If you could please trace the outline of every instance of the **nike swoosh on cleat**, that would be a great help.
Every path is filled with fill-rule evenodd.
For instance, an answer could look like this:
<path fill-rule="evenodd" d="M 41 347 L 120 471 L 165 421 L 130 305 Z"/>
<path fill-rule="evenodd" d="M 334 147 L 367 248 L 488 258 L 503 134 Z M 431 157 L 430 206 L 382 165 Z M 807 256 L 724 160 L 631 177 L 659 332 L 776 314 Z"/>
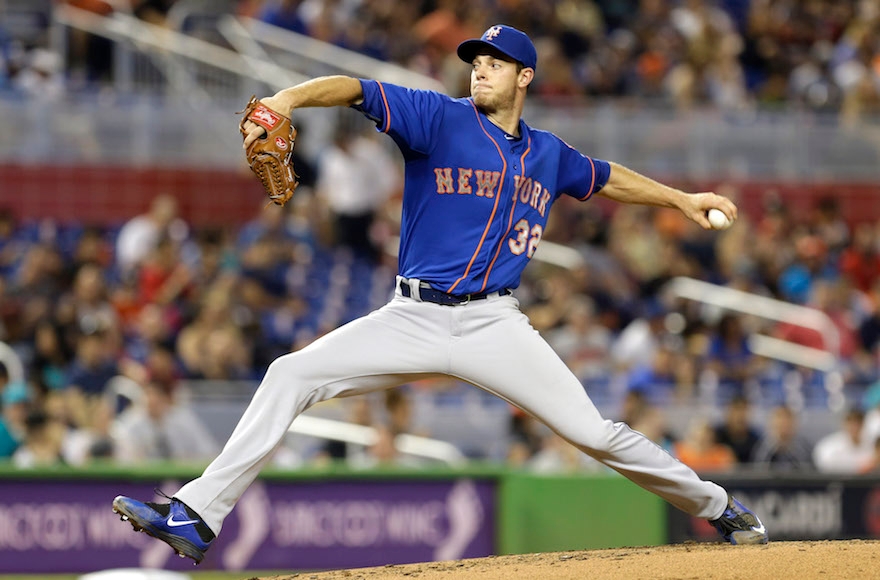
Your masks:
<path fill-rule="evenodd" d="M 766 530 L 765 531 L 765 527 L 762 523 L 759 527 L 752 527 L 752 530 L 759 533 L 764 534 Z"/>
<path fill-rule="evenodd" d="M 170 515 L 167 519 L 166 522 L 169 527 L 177 527 L 190 524 L 194 524 L 198 523 L 198 520 L 186 520 L 180 521 L 174 520 L 174 516 Z"/>

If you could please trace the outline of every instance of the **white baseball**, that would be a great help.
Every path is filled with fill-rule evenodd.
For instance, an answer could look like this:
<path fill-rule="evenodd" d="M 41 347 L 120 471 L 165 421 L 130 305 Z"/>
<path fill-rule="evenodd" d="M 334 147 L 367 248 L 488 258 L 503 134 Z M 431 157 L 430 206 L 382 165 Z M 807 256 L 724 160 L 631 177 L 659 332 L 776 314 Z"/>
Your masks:
<path fill-rule="evenodd" d="M 707 217 L 713 229 L 720 230 L 726 229 L 732 225 L 732 221 L 721 211 L 715 208 L 713 208 L 708 211 Z"/>

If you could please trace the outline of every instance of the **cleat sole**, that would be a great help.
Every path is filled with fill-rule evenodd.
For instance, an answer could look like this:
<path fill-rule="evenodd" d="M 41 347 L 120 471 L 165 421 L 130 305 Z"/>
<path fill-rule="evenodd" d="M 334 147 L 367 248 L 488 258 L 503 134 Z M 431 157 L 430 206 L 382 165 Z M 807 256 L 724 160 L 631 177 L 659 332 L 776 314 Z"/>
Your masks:
<path fill-rule="evenodd" d="M 736 531 L 731 534 L 731 544 L 736 545 L 746 545 L 767 544 L 769 540 L 768 535 L 765 533 L 750 531 Z"/>
<path fill-rule="evenodd" d="M 114 500 L 113 511 L 121 515 L 124 521 L 129 521 L 135 532 L 143 532 L 152 537 L 169 544 L 182 559 L 188 557 L 194 559 L 194 565 L 199 565 L 204 558 L 204 553 L 187 540 L 181 537 L 168 535 L 156 530 L 148 524 L 143 526 L 136 522 L 131 514 L 126 513 L 124 508 L 116 505 L 116 500 Z"/>

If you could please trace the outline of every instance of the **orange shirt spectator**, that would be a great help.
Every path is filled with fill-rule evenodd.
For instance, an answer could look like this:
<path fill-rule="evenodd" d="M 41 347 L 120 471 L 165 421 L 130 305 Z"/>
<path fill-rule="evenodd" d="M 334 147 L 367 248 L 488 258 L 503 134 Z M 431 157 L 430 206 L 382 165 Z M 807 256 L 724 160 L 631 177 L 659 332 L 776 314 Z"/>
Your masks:
<path fill-rule="evenodd" d="M 717 443 L 712 425 L 706 419 L 697 418 L 692 423 L 685 438 L 675 443 L 673 447 L 674 453 L 678 459 L 696 471 L 721 471 L 728 470 L 737 463 L 736 457 L 731 448 L 725 445 Z"/>

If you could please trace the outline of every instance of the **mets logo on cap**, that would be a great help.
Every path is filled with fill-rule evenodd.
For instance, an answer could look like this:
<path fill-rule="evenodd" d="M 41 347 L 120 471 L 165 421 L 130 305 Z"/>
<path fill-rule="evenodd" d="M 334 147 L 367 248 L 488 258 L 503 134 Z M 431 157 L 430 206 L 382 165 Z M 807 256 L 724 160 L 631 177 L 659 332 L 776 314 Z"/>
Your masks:
<path fill-rule="evenodd" d="M 483 38 L 487 40 L 492 40 L 499 35 L 502 31 L 502 27 L 497 25 L 488 29 L 484 34 Z"/>

